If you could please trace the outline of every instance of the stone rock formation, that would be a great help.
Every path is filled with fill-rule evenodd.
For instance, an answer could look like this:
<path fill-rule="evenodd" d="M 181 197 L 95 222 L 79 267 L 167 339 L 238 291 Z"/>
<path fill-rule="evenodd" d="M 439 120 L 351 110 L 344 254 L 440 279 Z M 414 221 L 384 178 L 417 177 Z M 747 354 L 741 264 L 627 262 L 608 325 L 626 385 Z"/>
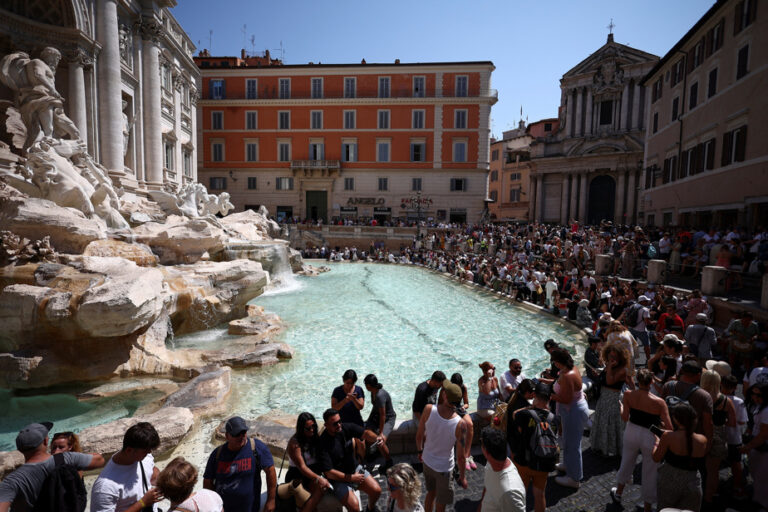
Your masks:
<path fill-rule="evenodd" d="M 177 391 L 166 398 L 165 407 L 181 407 L 190 409 L 193 413 L 199 416 L 208 416 L 224 412 L 226 406 L 225 399 L 231 390 L 231 369 L 227 367 L 215 367 L 210 369 L 186 383 Z"/>

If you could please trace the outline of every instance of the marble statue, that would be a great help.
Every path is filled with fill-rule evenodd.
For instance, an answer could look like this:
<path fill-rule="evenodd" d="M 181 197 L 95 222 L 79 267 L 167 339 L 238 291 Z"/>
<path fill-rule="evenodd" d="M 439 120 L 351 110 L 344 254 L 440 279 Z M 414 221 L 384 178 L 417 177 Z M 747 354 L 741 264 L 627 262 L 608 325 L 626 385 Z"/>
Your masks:
<path fill-rule="evenodd" d="M 129 146 L 130 133 L 134 122 L 130 121 L 127 109 L 128 107 L 128 102 L 124 99 L 122 102 L 122 127 L 123 143 L 123 147 L 124 159 L 127 155 Z"/>
<path fill-rule="evenodd" d="M 151 198 L 158 203 L 167 215 L 181 215 L 189 217 L 196 217 L 220 214 L 225 217 L 235 206 L 229 201 L 230 195 L 224 192 L 218 196 L 208 193 L 206 187 L 199 183 L 187 183 L 176 193 L 169 191 L 147 191 Z"/>

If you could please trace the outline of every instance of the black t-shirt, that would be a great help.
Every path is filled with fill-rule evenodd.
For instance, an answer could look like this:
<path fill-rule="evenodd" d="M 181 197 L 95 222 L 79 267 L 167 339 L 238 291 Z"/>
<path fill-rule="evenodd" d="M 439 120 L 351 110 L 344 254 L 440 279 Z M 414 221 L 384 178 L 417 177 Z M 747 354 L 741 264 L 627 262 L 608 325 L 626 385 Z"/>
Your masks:
<path fill-rule="evenodd" d="M 513 453 L 517 452 L 519 449 L 519 433 L 515 421 L 513 421 L 513 415 L 515 411 L 528 407 L 530 404 L 525 398 L 525 397 L 517 393 L 513 393 L 514 401 L 509 401 L 507 409 L 507 442 Z"/>
<path fill-rule="evenodd" d="M 363 426 L 363 420 L 360 411 L 353 403 L 349 402 L 343 406 L 339 412 L 342 423 L 348 423 Z M 332 395 L 337 401 L 341 401 L 345 399 L 347 394 L 344 390 L 343 386 L 338 386 L 333 390 Z M 357 398 L 364 398 L 364 392 L 360 386 L 354 385 L 354 393 Z"/>
<path fill-rule="evenodd" d="M 429 384 L 427 380 L 418 385 L 416 389 L 412 406 L 412 412 L 421 414 L 427 404 L 437 404 L 438 389 L 433 389 Z"/>
<path fill-rule="evenodd" d="M 342 423 L 342 430 L 332 437 L 326 429 L 320 437 L 319 450 L 319 469 L 323 472 L 333 469 L 346 473 L 354 473 L 357 463 L 355 459 L 353 443 L 353 438 L 361 438 L 363 434 L 363 429 L 359 425 Z"/>
<path fill-rule="evenodd" d="M 366 422 L 375 425 L 373 426 L 378 426 L 380 421 L 379 411 L 380 407 L 385 409 L 385 423 L 389 421 L 394 421 L 396 417 L 396 414 L 393 408 L 391 398 L 388 392 L 383 389 L 379 389 L 375 395 L 372 394 L 372 408 L 369 416 Z"/>
<path fill-rule="evenodd" d="M 531 413 L 535 413 L 539 418 L 540 421 L 546 421 L 550 423 L 554 416 L 549 410 L 533 408 L 528 410 L 520 411 L 515 415 L 514 423 L 518 430 L 516 449 L 514 449 L 514 462 L 520 465 L 539 471 L 552 471 L 554 468 L 554 462 L 551 468 L 542 467 L 538 461 L 532 459 L 530 451 L 530 441 L 536 430 L 536 423 Z"/>

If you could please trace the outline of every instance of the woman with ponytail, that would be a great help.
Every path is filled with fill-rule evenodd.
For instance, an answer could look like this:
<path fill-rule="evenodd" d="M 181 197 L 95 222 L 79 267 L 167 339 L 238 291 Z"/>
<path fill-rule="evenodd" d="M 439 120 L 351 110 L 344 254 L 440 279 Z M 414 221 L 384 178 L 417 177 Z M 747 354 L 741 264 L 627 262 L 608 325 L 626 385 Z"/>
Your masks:
<path fill-rule="evenodd" d="M 684 403 L 675 406 L 670 411 L 674 431 L 664 430 L 653 453 L 653 460 L 658 463 L 664 461 L 659 469 L 657 483 L 657 509 L 661 510 L 667 507 L 695 511 L 700 510 L 702 498 L 701 478 L 698 469 L 702 465 L 707 449 L 707 439 L 704 435 L 695 433 L 697 413 L 690 405 Z"/>

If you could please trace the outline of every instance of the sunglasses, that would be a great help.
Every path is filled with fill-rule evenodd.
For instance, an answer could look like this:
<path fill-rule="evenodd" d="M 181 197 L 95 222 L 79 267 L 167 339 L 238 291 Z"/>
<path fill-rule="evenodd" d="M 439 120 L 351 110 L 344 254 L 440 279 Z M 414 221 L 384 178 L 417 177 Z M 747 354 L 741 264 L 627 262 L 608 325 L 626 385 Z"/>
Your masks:
<path fill-rule="evenodd" d="M 53 434 L 53 438 L 55 439 L 61 437 L 69 437 L 73 435 L 74 435 L 74 433 L 70 431 L 66 431 L 68 432 L 60 432 Z"/>
<path fill-rule="evenodd" d="M 304 431 L 314 431 L 316 426 L 313 424 L 313 425 L 304 427 Z"/>
<path fill-rule="evenodd" d="M 388 482 L 389 491 L 392 492 L 396 491 L 400 489 L 401 488 L 397 486 L 392 484 L 393 483 Z"/>

